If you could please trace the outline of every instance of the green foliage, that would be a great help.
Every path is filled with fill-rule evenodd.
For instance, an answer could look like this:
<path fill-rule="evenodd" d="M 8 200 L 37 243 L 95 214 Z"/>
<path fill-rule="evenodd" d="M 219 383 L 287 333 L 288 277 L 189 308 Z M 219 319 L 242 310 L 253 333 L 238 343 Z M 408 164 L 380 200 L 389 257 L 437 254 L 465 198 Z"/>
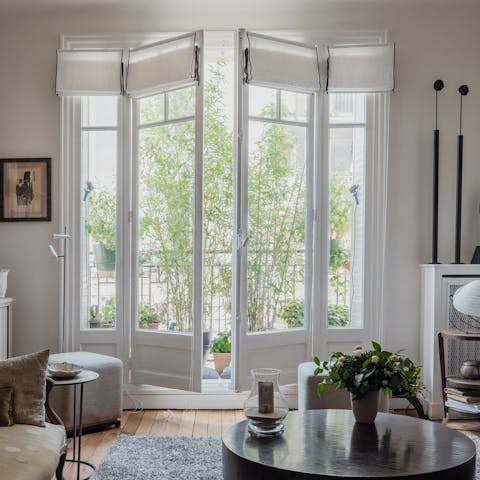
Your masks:
<path fill-rule="evenodd" d="M 424 387 L 420 379 L 421 367 L 417 366 L 407 357 L 387 351 L 383 351 L 380 345 L 376 342 L 372 342 L 373 350 L 365 351 L 359 345 L 352 354 L 337 352 L 332 355 L 329 361 L 320 361 L 318 357 L 313 358 L 317 366 L 314 372 L 315 376 L 327 371 L 331 382 L 318 384 L 318 393 L 322 394 L 333 386 L 351 392 L 354 399 L 362 399 L 368 392 L 382 389 L 388 396 L 406 394 L 413 395 L 423 390 Z"/>
<path fill-rule="evenodd" d="M 348 326 L 350 314 L 348 306 L 340 304 L 328 304 L 328 325 L 334 327 L 343 327 Z"/>
<path fill-rule="evenodd" d="M 231 332 L 221 332 L 215 337 L 211 344 L 210 349 L 212 353 L 231 353 Z"/>
<path fill-rule="evenodd" d="M 100 311 L 99 315 L 102 327 L 107 326 L 114 325 L 116 318 L 116 297 L 109 297 L 105 302 L 103 306 Z"/>
<path fill-rule="evenodd" d="M 139 311 L 139 324 L 142 325 L 165 323 L 165 320 L 160 313 L 158 313 L 153 307 L 143 304 Z"/>
<path fill-rule="evenodd" d="M 289 300 L 282 308 L 279 313 L 279 317 L 286 323 L 288 328 L 293 328 L 302 327 L 304 324 L 304 302 L 297 300 Z"/>
<path fill-rule="evenodd" d="M 96 186 L 88 198 L 88 222 L 86 225 L 86 229 L 94 241 L 108 250 L 115 251 L 116 247 L 115 239 L 116 237 L 116 200 L 114 192 L 106 187 L 100 186 Z"/>

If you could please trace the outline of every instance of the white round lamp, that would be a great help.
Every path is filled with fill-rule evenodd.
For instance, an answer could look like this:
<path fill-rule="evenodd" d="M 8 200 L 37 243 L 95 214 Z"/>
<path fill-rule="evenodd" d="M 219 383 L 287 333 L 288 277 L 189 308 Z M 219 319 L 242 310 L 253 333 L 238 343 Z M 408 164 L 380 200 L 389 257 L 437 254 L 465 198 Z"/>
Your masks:
<path fill-rule="evenodd" d="M 477 317 L 480 317 L 480 280 L 475 280 L 459 288 L 455 293 L 453 299 L 453 305 L 457 311 L 464 314 Z"/>

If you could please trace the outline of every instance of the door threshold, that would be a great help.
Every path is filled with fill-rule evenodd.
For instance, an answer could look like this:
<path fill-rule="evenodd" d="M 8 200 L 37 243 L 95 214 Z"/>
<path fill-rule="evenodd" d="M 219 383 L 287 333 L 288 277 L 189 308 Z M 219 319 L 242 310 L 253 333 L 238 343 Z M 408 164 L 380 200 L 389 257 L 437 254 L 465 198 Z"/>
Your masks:
<path fill-rule="evenodd" d="M 215 410 L 242 409 L 245 401 L 250 393 L 249 391 L 241 392 L 237 392 L 223 387 L 219 389 L 218 380 L 214 380 L 205 387 L 202 382 L 203 392 L 194 392 L 158 387 L 147 385 L 124 385 L 123 405 L 125 410 L 152 409 L 202 409 Z M 297 392 L 296 385 L 282 386 L 282 391 L 287 399 L 290 408 L 297 408 Z"/>

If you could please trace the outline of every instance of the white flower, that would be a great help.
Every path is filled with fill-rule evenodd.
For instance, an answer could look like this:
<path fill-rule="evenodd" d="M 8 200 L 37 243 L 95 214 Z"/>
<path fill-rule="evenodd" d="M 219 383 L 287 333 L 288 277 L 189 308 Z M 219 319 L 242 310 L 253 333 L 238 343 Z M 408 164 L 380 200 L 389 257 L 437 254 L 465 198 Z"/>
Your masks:
<path fill-rule="evenodd" d="M 357 358 L 363 357 L 364 353 L 363 349 L 359 348 L 361 349 L 355 349 L 354 353 L 353 351 L 353 356 Z"/>
<path fill-rule="evenodd" d="M 341 362 L 345 362 L 346 360 L 347 359 L 343 356 L 342 356 L 338 358 L 338 361 Z"/>
<path fill-rule="evenodd" d="M 339 360 L 340 361 L 337 361 L 335 365 L 336 365 L 337 368 L 341 368 L 345 365 L 344 364 L 343 362 Z"/>
<path fill-rule="evenodd" d="M 363 346 L 361 345 L 357 345 L 354 349 L 355 351 L 358 350 L 363 350 Z"/>
<path fill-rule="evenodd" d="M 371 361 L 373 364 L 377 364 L 379 361 L 380 360 L 378 356 L 376 355 L 374 355 L 371 357 Z"/>
<path fill-rule="evenodd" d="M 398 356 L 396 355 L 392 355 L 390 358 L 390 360 L 394 361 L 394 362 L 398 361 Z"/>

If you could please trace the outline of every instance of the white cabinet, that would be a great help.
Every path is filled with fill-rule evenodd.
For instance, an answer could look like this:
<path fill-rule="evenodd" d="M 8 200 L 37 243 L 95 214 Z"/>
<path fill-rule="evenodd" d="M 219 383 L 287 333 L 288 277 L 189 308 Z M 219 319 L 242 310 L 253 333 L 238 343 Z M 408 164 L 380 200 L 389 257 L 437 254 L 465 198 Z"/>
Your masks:
<path fill-rule="evenodd" d="M 425 410 L 430 418 L 443 418 L 443 404 L 441 376 L 438 345 L 438 333 L 443 330 L 455 328 L 465 330 L 480 332 L 480 323 L 472 317 L 467 317 L 455 310 L 452 303 L 453 295 L 458 288 L 471 281 L 480 278 L 480 264 L 429 264 L 421 266 L 422 278 L 421 347 L 421 359 L 423 379 L 427 390 L 425 396 L 426 403 Z M 446 376 L 453 375 L 458 372 L 464 360 L 480 358 L 480 342 L 460 342 L 449 339 L 445 345 Z"/>
<path fill-rule="evenodd" d="M 14 298 L 0 298 L 0 360 L 4 360 L 12 355 L 12 316 Z"/>

